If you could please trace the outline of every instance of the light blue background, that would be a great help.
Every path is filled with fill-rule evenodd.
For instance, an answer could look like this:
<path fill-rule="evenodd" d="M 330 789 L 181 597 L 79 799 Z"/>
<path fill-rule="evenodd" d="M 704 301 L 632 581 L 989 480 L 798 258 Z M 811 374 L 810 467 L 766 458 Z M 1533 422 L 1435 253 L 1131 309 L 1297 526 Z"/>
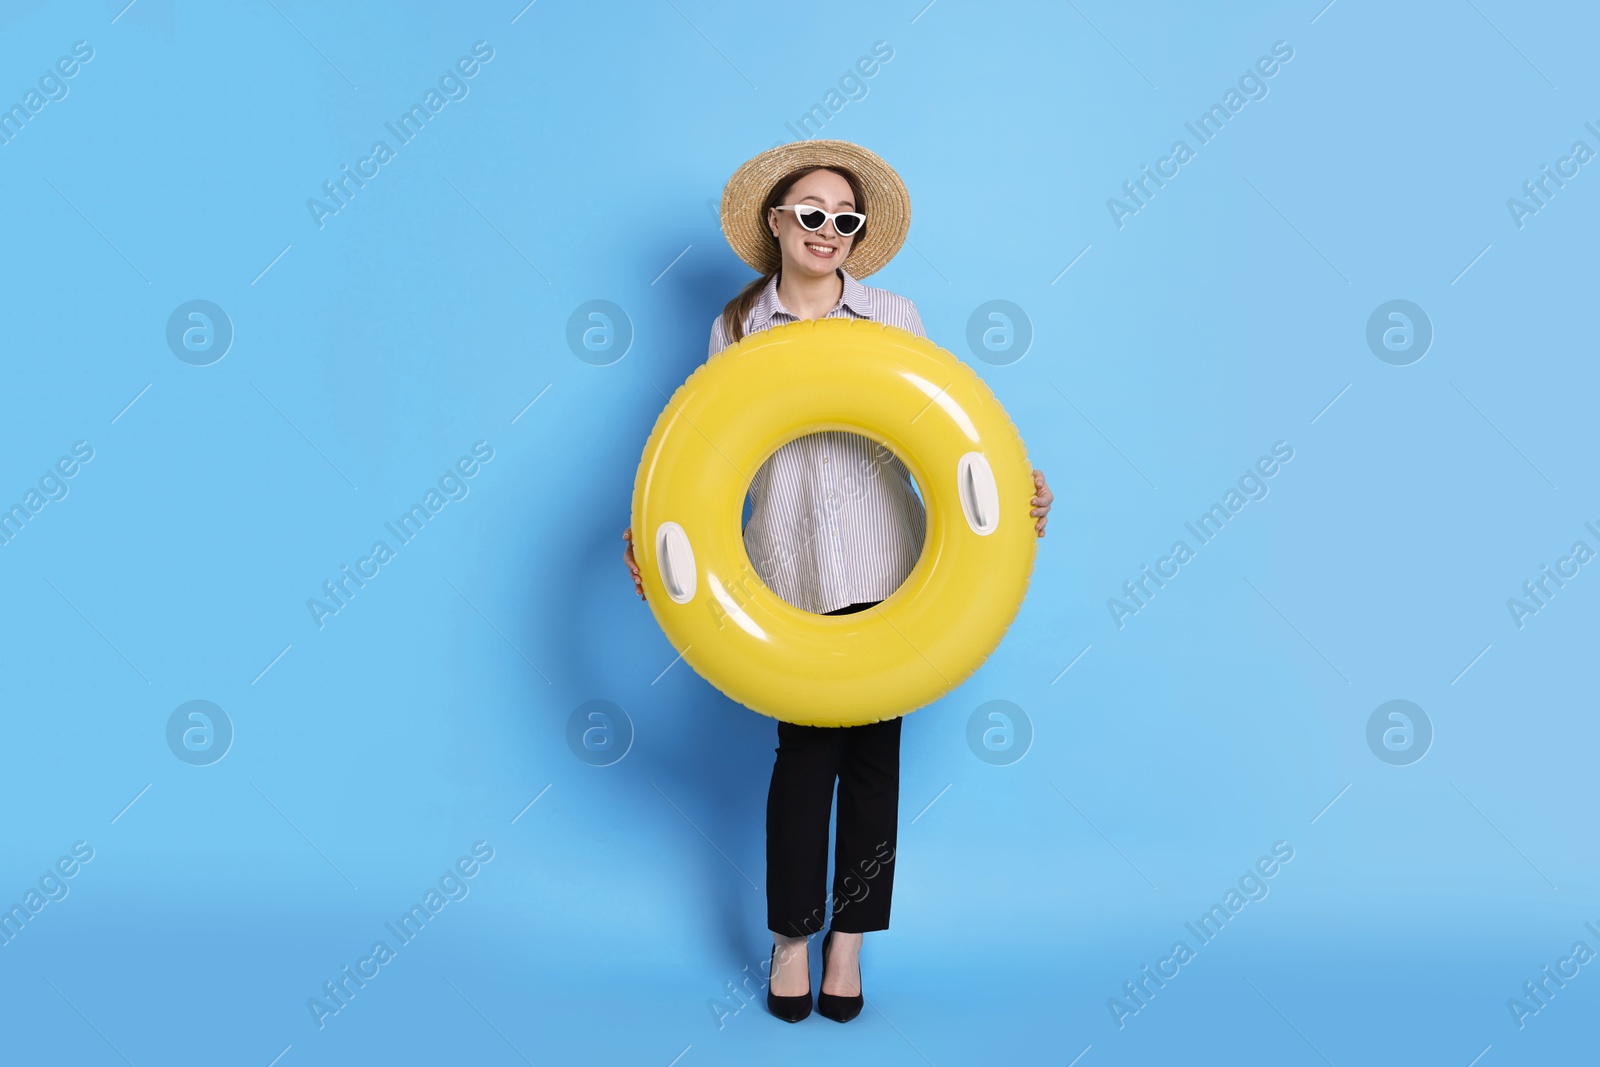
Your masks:
<path fill-rule="evenodd" d="M 1592 433 L 1598 176 L 1589 165 L 1519 229 L 1505 203 L 1600 121 L 1593 14 L 1581 4 L 1299 2 L 1210 5 L 827 3 L 766 9 L 702 0 L 461 4 L 9 3 L 0 14 L 0 103 L 16 102 L 79 39 L 95 56 L 0 152 L 6 214 L 0 504 L 10 506 L 80 439 L 95 456 L 0 554 L 4 616 L 1 902 L 16 901 L 77 840 L 96 854 L 0 954 L 6 1062 L 179 1064 L 800 1062 L 1134 1064 L 1165 1062 L 1542 1064 L 1593 1049 L 1600 967 L 1589 965 L 1519 1030 L 1505 1004 L 1600 923 L 1594 828 L 1594 632 L 1600 581 L 1585 568 L 1519 630 L 1505 603 L 1600 521 Z M 1026 602 L 997 652 L 964 687 L 906 719 L 894 924 L 864 947 L 865 1012 L 845 1029 L 815 1015 L 792 1029 L 724 988 L 765 961 L 764 806 L 776 730 L 675 660 L 619 561 L 636 465 L 663 399 L 704 359 L 710 320 L 750 274 L 726 246 L 710 206 L 739 162 L 779 141 L 880 40 L 894 55 L 819 132 L 867 145 L 900 170 L 916 205 L 908 247 L 870 282 L 913 298 L 933 339 L 974 365 L 1004 404 L 1058 495 Z M 305 1004 L 480 839 L 495 858 L 320 1031 Z M 1294 460 L 1123 629 L 1105 606 L 1278 440 Z M 480 439 L 494 460 L 322 630 L 305 606 Z M 320 230 L 305 204 L 481 39 L 495 57 Z M 1268 887 L 1120 1030 L 1108 1004 L 1278 842 L 1296 850 Z M 1295 52 L 1252 101 L 1121 229 L 1106 206 L 1279 40 Z M 191 698 L 217 702 L 237 733 L 221 762 L 194 768 L 166 747 L 167 717 Z M 166 347 L 168 316 L 194 298 L 225 308 L 237 336 L 219 363 L 191 367 Z M 1367 317 L 1392 298 L 1420 304 L 1436 332 L 1424 359 L 1394 367 L 1366 346 Z M 1392 767 L 1367 747 L 1367 717 L 1387 699 L 1415 701 L 1436 733 L 1424 759 Z M 624 307 L 636 336 L 623 359 L 596 367 L 567 348 L 567 316 L 593 298 Z M 615 701 L 637 733 L 624 759 L 595 768 L 567 746 L 567 719 L 586 700 Z M 1023 709 L 1035 738 L 1010 766 L 982 762 L 965 742 L 973 709 L 1002 698 Z M 1024 358 L 990 363 L 966 345 L 969 315 L 993 298 L 1024 308 L 1035 336 Z"/>

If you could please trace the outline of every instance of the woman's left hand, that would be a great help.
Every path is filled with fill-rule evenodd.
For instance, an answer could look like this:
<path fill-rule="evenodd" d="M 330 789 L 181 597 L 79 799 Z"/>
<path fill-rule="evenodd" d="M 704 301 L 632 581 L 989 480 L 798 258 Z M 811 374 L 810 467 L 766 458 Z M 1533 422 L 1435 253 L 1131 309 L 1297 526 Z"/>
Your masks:
<path fill-rule="evenodd" d="M 1049 511 L 1054 498 L 1052 493 L 1048 486 L 1042 471 L 1035 468 L 1032 472 L 1036 488 L 1035 494 L 1031 500 L 1033 507 L 1030 514 L 1038 517 L 1036 524 L 1037 537 L 1045 536 L 1045 528 Z"/>

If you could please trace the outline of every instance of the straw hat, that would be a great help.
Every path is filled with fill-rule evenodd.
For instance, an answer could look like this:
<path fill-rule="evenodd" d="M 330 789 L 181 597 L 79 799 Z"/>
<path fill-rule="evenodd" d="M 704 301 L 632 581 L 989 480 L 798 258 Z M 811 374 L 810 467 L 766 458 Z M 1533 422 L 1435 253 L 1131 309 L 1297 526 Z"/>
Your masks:
<path fill-rule="evenodd" d="M 900 250 L 908 231 L 911 214 L 909 195 L 899 175 L 879 155 L 848 141 L 817 139 L 787 143 L 761 153 L 743 163 L 726 182 L 721 203 L 720 222 L 727 241 L 738 256 L 762 275 L 778 271 L 782 258 L 760 209 L 775 183 L 795 170 L 813 166 L 841 166 L 853 173 L 861 184 L 866 201 L 867 222 L 864 235 L 856 239 L 843 266 L 851 276 L 860 280 L 882 268 Z"/>

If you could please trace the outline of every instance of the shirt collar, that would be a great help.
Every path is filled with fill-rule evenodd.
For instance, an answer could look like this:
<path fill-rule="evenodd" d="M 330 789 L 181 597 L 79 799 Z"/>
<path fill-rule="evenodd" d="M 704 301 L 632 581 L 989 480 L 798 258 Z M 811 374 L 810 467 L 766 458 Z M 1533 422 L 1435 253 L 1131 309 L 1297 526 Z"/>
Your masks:
<path fill-rule="evenodd" d="M 836 269 L 844 285 L 839 303 L 832 311 L 842 306 L 859 318 L 871 318 L 874 310 L 874 303 L 869 289 L 853 277 L 841 267 Z M 762 292 L 755 306 L 752 324 L 752 329 L 761 329 L 771 325 L 776 316 L 783 315 L 788 320 L 793 320 L 797 317 L 782 305 L 777 294 L 778 277 L 774 275 Z"/>

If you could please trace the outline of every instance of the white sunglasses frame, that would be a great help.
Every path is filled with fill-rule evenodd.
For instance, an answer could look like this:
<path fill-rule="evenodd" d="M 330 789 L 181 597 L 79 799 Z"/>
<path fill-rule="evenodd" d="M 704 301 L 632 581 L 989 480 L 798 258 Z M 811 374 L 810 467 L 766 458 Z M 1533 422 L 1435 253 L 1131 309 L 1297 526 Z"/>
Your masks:
<path fill-rule="evenodd" d="M 850 217 L 859 220 L 859 224 L 851 234 L 840 233 L 841 237 L 857 237 L 867 221 L 864 213 L 851 211 L 829 212 L 815 204 L 803 204 L 783 205 L 774 206 L 774 210 L 796 212 L 794 221 L 809 232 L 818 232 L 824 225 L 842 217 Z M 801 209 L 819 212 L 825 216 L 824 221 L 813 228 L 805 226 L 798 213 Z M 839 230 L 835 222 L 835 232 Z"/>

